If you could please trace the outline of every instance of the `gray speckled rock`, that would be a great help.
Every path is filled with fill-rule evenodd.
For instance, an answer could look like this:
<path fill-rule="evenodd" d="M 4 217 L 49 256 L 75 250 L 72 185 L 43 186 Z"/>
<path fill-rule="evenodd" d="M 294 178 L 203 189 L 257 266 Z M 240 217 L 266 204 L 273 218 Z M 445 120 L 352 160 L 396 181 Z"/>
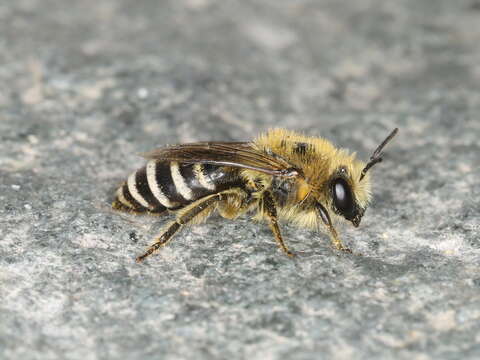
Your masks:
<path fill-rule="evenodd" d="M 478 359 L 480 355 L 480 182 L 480 35 L 478 2 L 458 0 L 259 1 L 255 2 L 209 0 L 162 1 L 97 1 L 23 0 L 0 3 L 0 358 L 5 359 L 343 359 Z M 387 160 L 374 170 L 374 201 L 359 229 L 343 228 L 343 240 L 362 257 L 339 253 L 330 248 L 327 236 L 283 225 L 282 229 L 290 247 L 301 255 L 292 260 L 279 252 L 267 227 L 244 218 L 232 223 L 214 215 L 207 223 L 183 232 L 170 245 L 141 265 L 134 262 L 166 220 L 115 213 L 109 207 L 116 185 L 144 161 L 135 154 L 164 144 L 198 140 L 244 140 L 274 125 L 323 136 L 366 157 L 393 126 L 401 127 L 399 137 L 388 149 Z"/>

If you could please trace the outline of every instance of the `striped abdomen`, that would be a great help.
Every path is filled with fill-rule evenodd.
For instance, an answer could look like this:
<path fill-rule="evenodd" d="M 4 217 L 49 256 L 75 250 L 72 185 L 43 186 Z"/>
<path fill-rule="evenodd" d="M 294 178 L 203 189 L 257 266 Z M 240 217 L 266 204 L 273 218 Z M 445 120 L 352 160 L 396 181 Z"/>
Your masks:
<path fill-rule="evenodd" d="M 113 207 L 119 209 L 141 212 L 149 211 L 155 213 L 161 213 L 168 209 L 173 210 L 181 208 L 203 197 L 226 189 L 238 182 L 238 176 L 236 171 L 227 171 L 223 168 L 215 165 L 203 164 L 180 164 L 176 162 L 165 162 L 150 160 L 146 166 L 131 174 L 128 179 L 117 191 Z"/>

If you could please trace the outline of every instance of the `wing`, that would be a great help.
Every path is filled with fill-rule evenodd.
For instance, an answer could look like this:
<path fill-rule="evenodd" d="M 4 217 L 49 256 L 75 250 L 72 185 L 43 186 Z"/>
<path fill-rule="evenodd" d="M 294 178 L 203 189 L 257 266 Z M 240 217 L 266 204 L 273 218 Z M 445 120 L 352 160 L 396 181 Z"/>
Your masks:
<path fill-rule="evenodd" d="M 249 169 L 276 176 L 287 177 L 295 177 L 301 175 L 301 170 L 292 165 L 278 155 L 257 150 L 251 142 L 198 142 L 168 146 L 157 149 L 140 155 L 148 159 L 167 161 L 175 161 L 183 163 L 200 163 L 220 165 Z"/>

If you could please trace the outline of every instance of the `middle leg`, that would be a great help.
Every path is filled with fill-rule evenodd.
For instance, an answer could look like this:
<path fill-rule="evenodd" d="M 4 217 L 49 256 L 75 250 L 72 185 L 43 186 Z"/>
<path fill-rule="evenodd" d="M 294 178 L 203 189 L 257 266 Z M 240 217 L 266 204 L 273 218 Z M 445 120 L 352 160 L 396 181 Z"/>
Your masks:
<path fill-rule="evenodd" d="M 279 228 L 278 221 L 277 213 L 274 201 L 272 196 L 269 192 L 265 192 L 262 198 L 263 206 L 263 210 L 269 221 L 269 225 L 275 237 L 277 243 L 286 255 L 293 257 L 295 254 L 288 249 L 284 242 Z"/>

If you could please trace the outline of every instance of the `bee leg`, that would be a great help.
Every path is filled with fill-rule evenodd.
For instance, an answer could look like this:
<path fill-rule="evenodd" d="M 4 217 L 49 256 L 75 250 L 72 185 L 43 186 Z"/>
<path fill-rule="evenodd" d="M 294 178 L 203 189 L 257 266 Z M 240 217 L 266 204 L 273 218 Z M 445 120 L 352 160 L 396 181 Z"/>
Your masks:
<path fill-rule="evenodd" d="M 136 262 L 140 262 L 150 255 L 155 251 L 169 242 L 176 232 L 193 220 L 205 210 L 216 202 L 222 200 L 226 196 L 220 193 L 207 198 L 203 201 L 201 201 L 196 204 L 191 208 L 180 216 L 168 226 L 166 231 L 158 238 L 157 238 L 155 243 L 149 247 L 149 249 L 142 255 L 136 258 Z"/>
<path fill-rule="evenodd" d="M 275 237 L 275 239 L 278 245 L 283 251 L 287 256 L 292 257 L 296 255 L 288 249 L 284 242 L 279 229 L 277 213 L 274 201 L 271 194 L 269 192 L 265 192 L 262 199 L 263 201 L 263 210 L 265 214 L 269 220 L 269 225 Z"/>
<path fill-rule="evenodd" d="M 332 244 L 337 250 L 339 250 L 347 252 L 352 253 L 352 251 L 342 243 L 339 237 L 337 232 L 332 223 L 328 212 L 324 206 L 321 203 L 317 202 L 316 207 L 317 212 L 325 225 L 326 225 L 330 232 Z"/>
<path fill-rule="evenodd" d="M 166 244 L 181 227 L 181 223 L 180 225 L 177 221 L 170 223 L 170 224 L 165 232 L 158 238 L 157 238 L 155 243 L 151 246 L 149 248 L 144 254 L 136 258 L 136 262 L 141 262 L 155 251 Z"/>

